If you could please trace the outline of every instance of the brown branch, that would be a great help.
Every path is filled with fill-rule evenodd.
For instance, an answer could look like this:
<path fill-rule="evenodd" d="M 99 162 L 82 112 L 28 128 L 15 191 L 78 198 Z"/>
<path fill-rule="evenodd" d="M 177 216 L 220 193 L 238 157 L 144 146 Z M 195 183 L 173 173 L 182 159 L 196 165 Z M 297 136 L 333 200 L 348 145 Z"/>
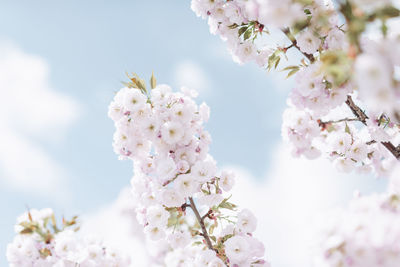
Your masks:
<path fill-rule="evenodd" d="M 367 125 L 366 121 L 368 118 L 368 117 L 363 110 L 356 105 L 352 99 L 353 98 L 349 95 L 348 94 L 347 99 L 345 103 L 349 106 L 350 110 L 351 109 L 353 113 L 358 119 L 361 122 L 365 125 Z"/>
<path fill-rule="evenodd" d="M 358 119 L 361 122 L 365 125 L 367 125 L 366 120 L 369 118 L 362 109 L 357 106 L 352 99 L 352 98 L 349 94 L 347 97 L 346 103 L 352 111 L 353 113 Z M 398 160 L 400 160 L 400 146 L 395 147 L 391 142 L 381 142 L 382 145 L 391 152 L 394 157 Z M 368 142 L 371 143 L 371 142 L 373 141 Z"/>
<path fill-rule="evenodd" d="M 344 118 L 342 119 L 336 120 L 324 121 L 318 120 L 318 123 L 320 127 L 325 128 L 326 126 L 326 125 L 334 123 L 346 122 L 351 121 L 359 121 L 359 119 L 357 118 Z"/>
<path fill-rule="evenodd" d="M 387 149 L 394 155 L 397 160 L 400 160 L 400 146 L 395 147 L 391 142 L 381 142 L 382 145 L 386 147 L 386 149 Z"/>
<path fill-rule="evenodd" d="M 295 47 L 300 52 L 312 63 L 315 61 L 315 57 L 311 54 L 306 53 L 301 51 L 300 47 L 297 45 L 297 41 L 290 31 L 289 27 L 282 30 L 282 31 L 287 37 L 291 42 L 291 45 L 287 48 Z"/>
<path fill-rule="evenodd" d="M 183 212 L 187 211 L 186 210 L 186 208 L 191 207 L 189 204 L 185 203 L 180 207 Z"/>
<path fill-rule="evenodd" d="M 208 248 L 212 250 L 216 250 L 213 247 L 210 239 L 206 228 L 204 222 L 204 220 L 200 215 L 194 202 L 192 197 L 189 197 L 190 205 L 190 206 L 194 213 L 198 222 L 199 223 L 202 230 L 202 234 L 206 242 Z"/>
<path fill-rule="evenodd" d="M 207 218 L 211 218 L 210 217 L 213 211 L 212 210 L 211 208 L 206 214 L 201 217 L 202 219 L 203 220 Z"/>

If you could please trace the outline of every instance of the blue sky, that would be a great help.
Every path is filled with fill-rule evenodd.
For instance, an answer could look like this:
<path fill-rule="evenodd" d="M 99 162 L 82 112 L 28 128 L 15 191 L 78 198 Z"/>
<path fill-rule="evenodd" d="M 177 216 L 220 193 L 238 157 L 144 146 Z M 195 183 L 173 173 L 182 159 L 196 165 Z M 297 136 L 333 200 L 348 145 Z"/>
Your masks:
<path fill-rule="evenodd" d="M 206 101 L 211 108 L 211 118 L 207 126 L 213 138 L 211 153 L 221 165 L 241 166 L 255 179 L 267 179 L 265 175 L 277 158 L 276 150 L 280 142 L 281 113 L 285 107 L 285 99 L 291 82 L 275 78 L 252 64 L 240 66 L 233 62 L 219 37 L 210 35 L 206 21 L 197 18 L 190 8 L 190 1 L 0 1 L 0 42 L 9 44 L 25 54 L 38 56 L 49 68 L 48 82 L 50 89 L 71 100 L 76 107 L 75 118 L 63 131 L 47 131 L 43 134 L 33 134 L 28 131 L 23 132 L 25 138 L 41 148 L 63 169 L 64 184 L 51 193 L 23 190 L 17 186 L 10 186 L 4 170 L 4 163 L 0 163 L 0 205 L 2 212 L 0 223 L 0 251 L 5 251 L 6 244 L 12 240 L 14 219 L 28 208 L 52 207 L 58 215 L 70 216 L 94 211 L 115 199 L 122 187 L 128 185 L 132 174 L 130 161 L 118 161 L 111 145 L 114 128 L 112 121 L 107 117 L 107 107 L 114 94 L 121 86 L 121 81 L 126 80 L 125 71 L 137 73 L 147 79 L 154 72 L 159 83 L 168 83 L 178 89 L 182 81 L 202 83 L 199 101 Z M 4 253 L 0 253 L 0 266 L 6 266 Z M 6 100 L 19 106 L 20 97 Z M 2 94 L 7 92 L 8 88 L 0 88 Z M 38 102 L 33 109 L 46 104 Z M 20 169 L 26 165 L 21 161 Z"/>

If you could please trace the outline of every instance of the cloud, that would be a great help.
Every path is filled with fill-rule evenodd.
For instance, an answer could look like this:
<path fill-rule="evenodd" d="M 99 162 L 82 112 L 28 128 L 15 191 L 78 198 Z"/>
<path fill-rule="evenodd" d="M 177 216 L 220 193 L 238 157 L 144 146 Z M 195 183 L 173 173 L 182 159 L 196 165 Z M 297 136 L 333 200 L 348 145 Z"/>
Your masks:
<path fill-rule="evenodd" d="M 210 81 L 206 73 L 200 65 L 190 60 L 186 60 L 179 63 L 177 65 L 174 69 L 174 83 L 178 86 L 185 86 L 189 88 L 197 90 L 201 95 L 205 95 L 205 94 L 209 93 Z"/>
<path fill-rule="evenodd" d="M 52 89 L 49 83 L 49 68 L 47 62 L 42 58 L 38 56 L 27 54 L 10 42 L 0 42 L 0 137 L 2 144 L 0 151 L 0 181 L 16 190 L 48 195 L 53 193 L 60 197 L 59 193 L 56 193 L 57 189 L 65 188 L 65 171 L 38 142 L 45 143 L 51 140 L 59 140 L 71 124 L 78 117 L 79 107 L 75 100 Z"/>
<path fill-rule="evenodd" d="M 300 267 L 307 267 L 311 266 L 310 248 L 314 222 L 317 216 L 327 210 L 346 205 L 347 201 L 351 199 L 354 191 L 358 189 L 364 193 L 375 191 L 384 190 L 386 181 L 353 174 L 343 174 L 335 170 L 331 163 L 326 160 L 320 159 L 312 161 L 304 159 L 296 159 L 291 157 L 289 149 L 286 145 L 279 145 L 275 151 L 275 158 L 271 165 L 272 169 L 265 175 L 264 179 L 255 179 L 248 170 L 234 166 L 226 167 L 237 171 L 237 183 L 234 188 L 232 201 L 243 207 L 250 208 L 258 218 L 258 228 L 255 235 L 261 239 L 266 246 L 266 255 L 272 262 L 272 266 L 287 267 L 295 266 Z"/>
<path fill-rule="evenodd" d="M 129 188 L 124 188 L 115 202 L 102 208 L 97 211 L 82 218 L 83 222 L 81 229 L 82 233 L 87 236 L 95 236 L 101 239 L 106 246 L 118 251 L 122 255 L 130 257 L 131 259 L 132 266 L 150 266 L 151 258 L 149 255 L 145 242 L 145 237 L 143 231 L 143 227 L 137 222 L 134 210 L 134 201 L 131 195 Z"/>

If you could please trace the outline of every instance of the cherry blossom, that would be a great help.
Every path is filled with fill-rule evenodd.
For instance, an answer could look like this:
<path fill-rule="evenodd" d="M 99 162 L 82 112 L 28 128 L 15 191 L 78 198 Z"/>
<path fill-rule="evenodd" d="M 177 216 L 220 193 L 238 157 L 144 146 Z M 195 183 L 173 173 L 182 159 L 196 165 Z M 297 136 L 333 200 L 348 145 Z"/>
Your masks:
<path fill-rule="evenodd" d="M 52 210 L 47 208 L 40 210 L 33 209 L 21 215 L 17 220 L 15 228 L 17 234 L 12 243 L 8 244 L 6 255 L 10 266 L 74 266 L 78 265 L 83 267 L 98 266 L 130 266 L 130 261 L 111 248 L 105 247 L 100 240 L 93 237 L 79 235 L 75 216 L 70 220 L 63 219 L 61 227 L 57 225 L 55 216 Z"/>
<path fill-rule="evenodd" d="M 264 258 L 264 245 L 252 235 L 258 223 L 255 217 L 247 208 L 239 211 L 237 206 L 229 201 L 230 196 L 226 194 L 234 185 L 234 173 L 227 170 L 218 170 L 216 162 L 208 152 L 211 141 L 210 134 L 205 130 L 203 124 L 209 119 L 209 107 L 204 103 L 197 105 L 193 98 L 198 94 L 184 87 L 180 92 L 175 92 L 167 85 L 157 85 L 153 75 L 151 79 L 151 89 L 147 89 L 144 81 L 134 74 L 124 88 L 117 92 L 109 108 L 109 117 L 114 120 L 116 128 L 113 145 L 115 151 L 123 159 L 132 159 L 134 175 L 131 181 L 134 203 L 138 220 L 144 227 L 144 232 L 149 240 L 162 243 L 166 242 L 159 257 L 165 259 L 166 266 L 250 266 L 268 266 Z M 245 240 L 244 245 L 249 250 L 242 250 L 239 262 L 235 250 L 236 239 Z M 225 231 L 226 224 L 234 226 L 231 231 Z M 183 255 L 175 251 L 185 251 Z M 119 116 L 113 114 L 117 109 Z"/>
<path fill-rule="evenodd" d="M 389 34 L 391 29 L 386 22 L 391 19 L 399 17 L 400 13 L 391 0 L 383 1 L 352 0 L 340 1 L 335 5 L 329 0 L 307 0 L 263 1 L 255 0 L 243 1 L 237 0 L 223 1 L 192 0 L 192 10 L 203 19 L 208 19 L 211 33 L 218 35 L 225 41 L 235 61 L 239 63 L 256 62 L 259 66 L 269 70 L 279 68 L 289 49 L 295 49 L 304 58 L 294 65 L 288 65 L 282 69 L 288 72 L 288 76 L 295 76 L 296 84 L 288 98 L 288 107 L 283 116 L 282 134 L 285 140 L 292 144 L 294 156 L 303 156 L 310 159 L 314 159 L 322 155 L 330 159 L 337 168 L 345 172 L 356 170 L 362 172 L 369 171 L 378 176 L 388 176 L 400 158 L 400 81 L 397 74 L 400 62 L 400 37 L 394 32 Z M 380 21 L 382 25 L 379 38 L 370 39 L 368 29 Z M 282 39 L 278 32 L 286 37 L 286 41 L 276 44 L 276 39 Z"/>

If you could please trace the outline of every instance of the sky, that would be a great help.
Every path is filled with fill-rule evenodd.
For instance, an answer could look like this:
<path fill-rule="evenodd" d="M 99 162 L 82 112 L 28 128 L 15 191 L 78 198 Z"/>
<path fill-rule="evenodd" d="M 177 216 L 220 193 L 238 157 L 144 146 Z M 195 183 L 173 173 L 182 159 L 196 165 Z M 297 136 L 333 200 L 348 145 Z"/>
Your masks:
<path fill-rule="evenodd" d="M 294 160 L 280 140 L 281 116 L 292 81 L 281 79 L 281 74 L 269 73 L 253 64 L 241 66 L 233 62 L 222 41 L 209 33 L 207 23 L 196 16 L 190 9 L 190 1 L 0 1 L 0 139 L 0 206 L 2 213 L 0 224 L 0 251 L 5 251 L 6 245 L 14 237 L 13 226 L 17 216 L 30 208 L 52 207 L 58 216 L 67 216 L 100 213 L 116 199 L 122 189 L 127 186 L 132 175 L 131 162 L 118 160 L 112 149 L 113 122 L 107 117 L 107 108 L 115 93 L 122 87 L 121 81 L 126 80 L 125 72 L 135 72 L 147 80 L 153 71 L 159 83 L 171 84 L 177 91 L 182 84 L 200 91 L 199 101 L 205 101 L 211 108 L 211 117 L 206 126 L 213 139 L 210 152 L 221 166 L 230 166 L 241 173 L 237 188 L 238 200 L 248 204 L 261 213 L 259 227 L 266 230 L 260 233 L 265 243 L 281 223 L 294 233 L 296 226 L 290 216 L 299 215 L 295 210 L 302 210 L 311 216 L 316 211 L 339 204 L 350 197 L 354 189 L 360 187 L 366 191 L 383 189 L 385 183 L 369 177 L 341 176 L 331 169 L 328 176 L 322 165 Z M 278 242 L 276 233 L 266 250 L 278 267 L 290 266 L 284 250 L 286 238 Z M 272 205 L 274 199 L 282 199 L 282 211 Z M 0 253 L 0 266 L 7 266 L 4 253 Z M 265 210 L 269 207 L 275 220 L 274 224 L 267 223 L 272 221 Z M 292 207 L 291 202 L 296 201 L 305 205 Z M 291 242 L 294 251 L 299 243 Z M 327 196 L 325 192 L 337 192 Z M 303 237 L 296 237 L 300 243 Z M 248 195 L 256 195 L 252 200 Z"/>

